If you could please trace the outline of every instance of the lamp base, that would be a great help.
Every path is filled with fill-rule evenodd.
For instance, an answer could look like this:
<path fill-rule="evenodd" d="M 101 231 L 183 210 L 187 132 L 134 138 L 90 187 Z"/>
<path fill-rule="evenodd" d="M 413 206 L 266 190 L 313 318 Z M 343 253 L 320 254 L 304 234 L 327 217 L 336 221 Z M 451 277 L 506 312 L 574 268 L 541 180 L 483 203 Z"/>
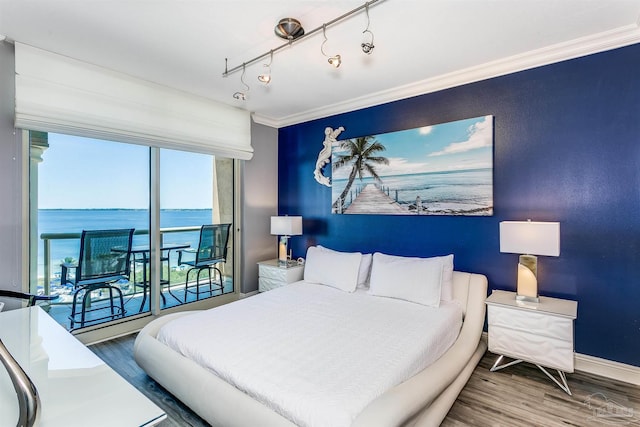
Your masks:
<path fill-rule="evenodd" d="M 281 236 L 279 243 L 278 252 L 278 265 L 281 267 L 288 267 L 288 256 L 287 258 L 288 250 L 288 236 Z"/>
<path fill-rule="evenodd" d="M 516 299 L 520 301 L 532 302 L 539 303 L 537 280 L 537 257 L 532 255 L 520 255 L 518 267 L 517 288 L 517 294 Z"/>
<path fill-rule="evenodd" d="M 539 297 L 534 297 L 523 295 L 516 295 L 516 300 L 518 301 L 535 303 L 539 303 Z"/>

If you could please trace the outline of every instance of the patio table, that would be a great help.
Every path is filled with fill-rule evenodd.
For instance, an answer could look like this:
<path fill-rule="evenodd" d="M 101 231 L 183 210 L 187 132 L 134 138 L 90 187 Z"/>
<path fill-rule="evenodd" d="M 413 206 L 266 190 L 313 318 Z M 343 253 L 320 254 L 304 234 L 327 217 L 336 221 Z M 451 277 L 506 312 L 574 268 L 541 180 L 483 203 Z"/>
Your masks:
<path fill-rule="evenodd" d="M 139 312 L 142 312 L 147 296 L 147 291 L 150 286 L 148 279 L 147 269 L 150 259 L 150 247 L 147 243 L 146 245 L 132 245 L 131 250 L 132 258 L 134 265 L 133 273 L 134 285 L 138 285 L 143 287 L 143 298 L 140 307 Z M 191 245 L 187 243 L 163 243 L 160 248 L 161 254 L 162 252 L 161 261 L 167 261 L 168 267 L 168 274 L 170 274 L 170 266 L 169 259 L 171 250 L 185 249 L 190 247 Z M 142 275 L 142 282 L 136 282 L 135 265 L 136 262 L 143 264 Z M 169 278 L 165 279 L 161 278 L 160 283 L 162 285 L 168 285 L 167 290 L 171 296 L 175 298 L 178 302 L 182 302 L 178 297 L 171 292 Z M 125 250 L 122 248 L 112 248 L 112 250 L 116 252 Z M 166 300 L 162 291 L 160 294 L 163 300 L 163 303 L 166 304 Z M 166 256 L 164 254 L 166 250 Z"/>

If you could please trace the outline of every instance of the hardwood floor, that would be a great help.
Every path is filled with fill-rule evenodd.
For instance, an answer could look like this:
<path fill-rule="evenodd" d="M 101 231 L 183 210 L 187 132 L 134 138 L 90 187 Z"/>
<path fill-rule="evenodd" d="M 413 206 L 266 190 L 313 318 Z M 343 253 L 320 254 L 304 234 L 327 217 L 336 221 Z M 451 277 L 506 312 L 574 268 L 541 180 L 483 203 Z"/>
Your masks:
<path fill-rule="evenodd" d="M 123 337 L 93 345 L 89 348 L 123 377 L 167 413 L 167 418 L 157 426 L 162 427 L 174 427 L 185 426 L 202 427 L 209 426 L 209 424 L 174 397 L 145 373 L 136 363 L 133 358 L 133 346 L 135 339 L 135 335 L 128 335 Z"/>
<path fill-rule="evenodd" d="M 506 426 L 510 427 L 531 426 L 553 427 L 558 426 L 578 426 L 582 427 L 611 425 L 640 426 L 640 387 L 633 385 L 579 372 L 567 375 L 567 380 L 573 396 L 566 394 L 533 365 L 523 363 L 495 372 L 488 371 L 497 356 L 487 352 L 481 361 L 441 426 Z M 159 425 L 162 427 L 185 426 L 205 426 L 209 425 L 146 375 L 133 359 L 133 345 L 135 334 L 89 347 L 109 365 L 159 406 L 168 413 L 168 418 Z"/>
<path fill-rule="evenodd" d="M 572 396 L 566 394 L 549 379 L 534 365 L 523 363 L 495 372 L 489 371 L 497 356 L 487 351 L 441 426 L 543 426 L 547 427 L 564 426 L 578 426 L 583 427 L 613 425 L 640 426 L 640 387 L 594 375 L 578 372 L 567 374 L 567 380 Z"/>

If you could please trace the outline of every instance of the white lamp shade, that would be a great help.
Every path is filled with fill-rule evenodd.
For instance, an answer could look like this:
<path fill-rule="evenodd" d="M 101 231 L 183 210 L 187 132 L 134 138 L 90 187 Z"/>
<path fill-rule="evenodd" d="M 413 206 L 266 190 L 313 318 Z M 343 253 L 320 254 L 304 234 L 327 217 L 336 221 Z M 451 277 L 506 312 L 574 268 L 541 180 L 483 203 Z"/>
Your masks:
<path fill-rule="evenodd" d="M 500 252 L 507 253 L 512 253 L 549 256 L 559 256 L 560 252 L 560 222 L 554 222 L 512 221 L 504 221 L 500 223 Z"/>
<path fill-rule="evenodd" d="M 302 216 L 271 216 L 271 235 L 293 236 L 302 234 Z"/>

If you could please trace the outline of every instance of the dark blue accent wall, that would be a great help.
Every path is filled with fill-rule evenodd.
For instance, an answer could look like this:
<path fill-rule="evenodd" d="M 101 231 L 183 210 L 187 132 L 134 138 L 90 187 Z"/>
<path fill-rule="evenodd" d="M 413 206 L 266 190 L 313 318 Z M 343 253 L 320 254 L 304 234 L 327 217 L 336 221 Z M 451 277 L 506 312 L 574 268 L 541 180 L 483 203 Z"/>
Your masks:
<path fill-rule="evenodd" d="M 563 62 L 284 128 L 279 130 L 279 214 L 303 215 L 305 235 L 291 238 L 294 256 L 304 256 L 308 245 L 321 244 L 339 250 L 378 251 L 399 255 L 431 256 L 454 253 L 456 270 L 482 273 L 488 277 L 490 289 L 515 289 L 517 255 L 499 253 L 499 221 L 520 220 L 561 221 L 561 253 L 559 258 L 539 257 L 539 282 L 542 295 L 578 300 L 578 316 L 575 333 L 577 352 L 633 365 L 640 366 L 640 98 L 640 44 Z M 339 139 L 431 125 L 485 115 L 494 115 L 494 217 L 335 215 L 330 214 L 331 189 L 318 184 L 312 177 L 317 156 L 322 147 L 325 127 L 346 127 Z"/>

